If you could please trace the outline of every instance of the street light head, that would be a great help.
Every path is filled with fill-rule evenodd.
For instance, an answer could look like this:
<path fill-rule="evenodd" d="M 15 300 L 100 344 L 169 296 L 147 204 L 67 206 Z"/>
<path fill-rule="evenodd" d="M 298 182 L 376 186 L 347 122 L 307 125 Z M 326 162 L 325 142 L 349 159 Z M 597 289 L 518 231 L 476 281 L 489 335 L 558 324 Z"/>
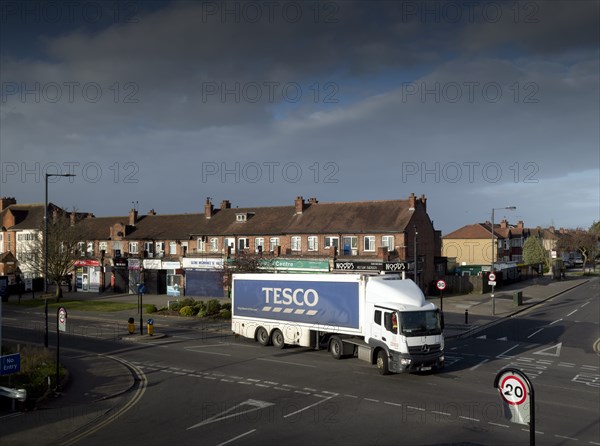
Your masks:
<path fill-rule="evenodd" d="M 510 210 L 515 210 L 517 209 L 516 206 L 508 206 L 510 207 L 506 207 L 505 209 Z"/>

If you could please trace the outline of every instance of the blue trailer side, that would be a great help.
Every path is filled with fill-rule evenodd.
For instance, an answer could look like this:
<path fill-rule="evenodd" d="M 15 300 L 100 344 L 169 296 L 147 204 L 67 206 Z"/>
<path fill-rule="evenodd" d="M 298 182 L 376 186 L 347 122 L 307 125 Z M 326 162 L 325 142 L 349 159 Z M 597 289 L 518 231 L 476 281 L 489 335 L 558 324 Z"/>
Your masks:
<path fill-rule="evenodd" d="M 233 285 L 234 292 L 233 313 L 235 317 L 256 318 L 302 324 L 325 325 L 358 330 L 361 324 L 359 286 L 359 282 L 319 281 L 308 282 L 300 280 L 251 280 L 239 278 L 234 278 Z"/>

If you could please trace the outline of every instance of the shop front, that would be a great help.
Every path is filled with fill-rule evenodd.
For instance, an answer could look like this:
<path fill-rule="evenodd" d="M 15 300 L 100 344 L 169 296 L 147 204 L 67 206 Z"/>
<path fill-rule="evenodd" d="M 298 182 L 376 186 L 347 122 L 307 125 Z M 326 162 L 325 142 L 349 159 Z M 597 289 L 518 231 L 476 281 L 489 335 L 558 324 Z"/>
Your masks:
<path fill-rule="evenodd" d="M 183 258 L 183 267 L 185 275 L 185 296 L 212 297 L 222 297 L 224 294 L 223 281 L 223 265 L 224 263 L 222 258 Z"/>
<path fill-rule="evenodd" d="M 101 266 L 99 260 L 88 259 L 83 260 L 78 260 L 74 262 L 75 278 L 75 290 L 79 292 L 99 292 L 101 283 Z"/>
<path fill-rule="evenodd" d="M 181 266 L 181 262 L 177 261 L 172 261 L 162 260 L 162 269 L 166 270 L 166 292 L 168 296 L 172 296 L 177 297 L 184 294 L 185 289 L 184 284 L 184 272 Z"/>

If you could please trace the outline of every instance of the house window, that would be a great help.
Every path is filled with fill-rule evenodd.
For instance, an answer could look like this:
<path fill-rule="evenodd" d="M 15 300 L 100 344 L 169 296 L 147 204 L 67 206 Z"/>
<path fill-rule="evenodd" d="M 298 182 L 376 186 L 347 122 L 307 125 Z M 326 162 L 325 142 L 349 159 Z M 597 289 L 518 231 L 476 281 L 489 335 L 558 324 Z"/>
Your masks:
<path fill-rule="evenodd" d="M 187 254 L 188 248 L 188 241 L 182 241 L 181 244 L 182 251 L 182 255 L 185 256 Z"/>
<path fill-rule="evenodd" d="M 154 243 L 152 242 L 144 242 L 144 249 L 145 253 L 147 253 L 149 257 L 153 257 L 154 251 Z"/>
<path fill-rule="evenodd" d="M 279 246 L 280 246 L 280 241 L 278 237 L 271 237 L 270 239 L 270 243 L 269 248 L 271 252 L 275 251 L 276 247 Z"/>
<path fill-rule="evenodd" d="M 375 236 L 365 236 L 364 239 L 364 251 L 369 252 L 375 251 Z"/>
<path fill-rule="evenodd" d="M 228 247 L 230 247 L 233 252 L 235 249 L 235 239 L 233 238 L 224 238 L 223 244 L 223 248 L 225 249 Z"/>
<path fill-rule="evenodd" d="M 104 242 L 99 242 L 99 249 L 102 253 L 103 250 L 105 253 L 108 251 L 108 244 L 105 240 Z"/>
<path fill-rule="evenodd" d="M 85 242 L 78 242 L 77 247 L 78 253 L 81 257 L 82 256 L 85 254 Z"/>
<path fill-rule="evenodd" d="M 291 250 L 294 251 L 301 251 L 301 237 L 299 236 L 292 236 L 291 239 Z"/>
<path fill-rule="evenodd" d="M 239 213 L 240 214 L 236 214 L 236 221 L 241 222 L 243 222 L 247 220 L 247 214 Z"/>
<path fill-rule="evenodd" d="M 138 243 L 136 242 L 129 242 L 129 253 L 132 254 L 137 254 L 138 252 Z"/>
<path fill-rule="evenodd" d="M 204 237 L 198 237 L 197 239 L 197 243 L 196 252 L 205 252 L 206 250 L 206 241 L 205 243 L 206 238 Z"/>
<path fill-rule="evenodd" d="M 169 254 L 172 255 L 176 255 L 177 253 L 177 243 L 175 242 L 169 242 Z"/>
<path fill-rule="evenodd" d="M 86 254 L 89 256 L 93 256 L 94 254 L 94 244 L 93 242 L 89 242 L 87 243 Z"/>
<path fill-rule="evenodd" d="M 264 248 L 264 238 L 260 237 L 256 237 L 258 238 L 255 238 L 255 251 L 258 252 L 263 252 Z"/>
<path fill-rule="evenodd" d="M 243 251 L 248 248 L 249 248 L 249 242 L 248 238 L 242 237 L 244 238 L 238 238 L 238 251 Z"/>
<path fill-rule="evenodd" d="M 513 255 L 512 258 L 513 261 L 520 263 L 523 261 L 523 256 L 521 255 Z"/>
<path fill-rule="evenodd" d="M 214 237 L 212 239 L 211 237 L 209 241 L 210 247 L 210 252 L 218 252 L 219 249 L 218 238 Z"/>
<path fill-rule="evenodd" d="M 358 237 L 354 236 L 345 236 L 342 238 L 343 244 L 343 253 L 346 255 L 355 255 L 357 254 L 358 244 Z"/>
<path fill-rule="evenodd" d="M 509 250 L 510 246 L 510 241 L 509 239 L 505 239 L 504 242 L 504 248 L 505 250 Z"/>
<path fill-rule="evenodd" d="M 382 247 L 386 247 L 390 252 L 394 250 L 395 248 L 394 236 L 382 236 Z"/>
<path fill-rule="evenodd" d="M 165 243 L 163 242 L 156 242 L 155 245 L 155 251 L 158 257 L 162 257 L 164 254 Z"/>
<path fill-rule="evenodd" d="M 318 251 L 318 237 L 316 236 L 309 236 L 308 239 L 308 251 Z"/>
<path fill-rule="evenodd" d="M 339 247 L 339 237 L 330 236 L 326 236 L 324 245 L 325 249 L 328 249 L 332 247 L 337 248 Z"/>

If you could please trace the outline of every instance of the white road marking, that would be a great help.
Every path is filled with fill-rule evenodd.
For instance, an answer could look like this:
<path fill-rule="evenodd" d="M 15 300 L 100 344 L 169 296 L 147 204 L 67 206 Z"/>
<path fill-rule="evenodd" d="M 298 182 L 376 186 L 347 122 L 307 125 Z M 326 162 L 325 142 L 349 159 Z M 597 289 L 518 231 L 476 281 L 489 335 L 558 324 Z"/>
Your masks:
<path fill-rule="evenodd" d="M 433 411 L 433 410 L 430 412 L 437 414 L 447 416 L 451 416 L 451 414 L 450 413 L 438 411 Z"/>
<path fill-rule="evenodd" d="M 342 395 L 345 397 L 354 398 L 358 398 L 358 396 L 347 394 Z"/>
<path fill-rule="evenodd" d="M 285 364 L 296 366 L 300 366 L 312 368 L 316 368 L 316 366 L 307 364 L 298 363 L 283 361 L 276 360 L 264 358 L 256 358 L 256 360 L 271 362 Z"/>
<path fill-rule="evenodd" d="M 568 314 L 567 313 L 567 317 L 568 317 L 572 315 L 578 311 L 576 308 L 575 310 L 574 310 Z"/>
<path fill-rule="evenodd" d="M 426 409 L 418 407 L 412 406 L 407 405 L 406 407 L 409 409 L 413 409 L 421 411 L 426 411 Z"/>
<path fill-rule="evenodd" d="M 505 354 L 514 349 L 518 347 L 521 344 L 517 344 L 512 347 L 496 356 L 496 358 L 511 358 L 514 356 L 505 356 Z"/>
<path fill-rule="evenodd" d="M 490 359 L 486 359 L 482 361 L 476 365 L 470 368 L 471 371 L 475 370 L 482 365 L 490 361 L 488 360 Z"/>
<path fill-rule="evenodd" d="M 371 401 L 369 402 L 379 403 L 379 400 L 375 399 L 368 398 L 364 398 L 365 401 Z"/>
<path fill-rule="evenodd" d="M 536 334 L 543 330 L 545 328 L 541 328 L 539 329 L 527 337 L 528 339 L 532 337 Z"/>
<path fill-rule="evenodd" d="M 309 409 L 325 402 L 335 397 L 336 395 L 337 394 L 333 394 L 329 397 L 321 400 L 304 408 L 298 410 L 289 414 L 285 415 L 284 418 L 287 418 Z"/>
<path fill-rule="evenodd" d="M 391 405 L 399 407 L 403 406 L 401 404 L 392 402 L 384 401 L 384 405 L 385 404 Z"/>
<path fill-rule="evenodd" d="M 237 436 L 218 445 L 216 446 L 223 446 L 227 444 L 237 440 L 255 432 L 257 430 L 255 429 L 252 430 L 247 432 L 243 434 Z"/>
<path fill-rule="evenodd" d="M 576 438 L 555 434 L 554 436 L 557 438 L 560 438 L 574 441 L 578 441 L 578 439 Z"/>
<path fill-rule="evenodd" d="M 549 324 L 548 325 L 550 326 L 563 320 L 562 318 L 557 320 L 556 320 L 552 322 Z"/>
<path fill-rule="evenodd" d="M 195 353 L 199 353 L 208 354 L 214 355 L 225 356 L 229 357 L 233 355 L 229 354 L 216 352 L 204 351 L 198 350 L 188 349 L 186 349 Z"/>
<path fill-rule="evenodd" d="M 460 416 L 458 417 L 466 420 L 477 422 L 481 422 L 479 421 L 481 420 L 473 418 L 464 416 Z"/>
<path fill-rule="evenodd" d="M 492 422 L 488 422 L 488 424 L 493 425 L 498 427 L 509 428 L 510 426 L 502 424 L 500 424 Z"/>

